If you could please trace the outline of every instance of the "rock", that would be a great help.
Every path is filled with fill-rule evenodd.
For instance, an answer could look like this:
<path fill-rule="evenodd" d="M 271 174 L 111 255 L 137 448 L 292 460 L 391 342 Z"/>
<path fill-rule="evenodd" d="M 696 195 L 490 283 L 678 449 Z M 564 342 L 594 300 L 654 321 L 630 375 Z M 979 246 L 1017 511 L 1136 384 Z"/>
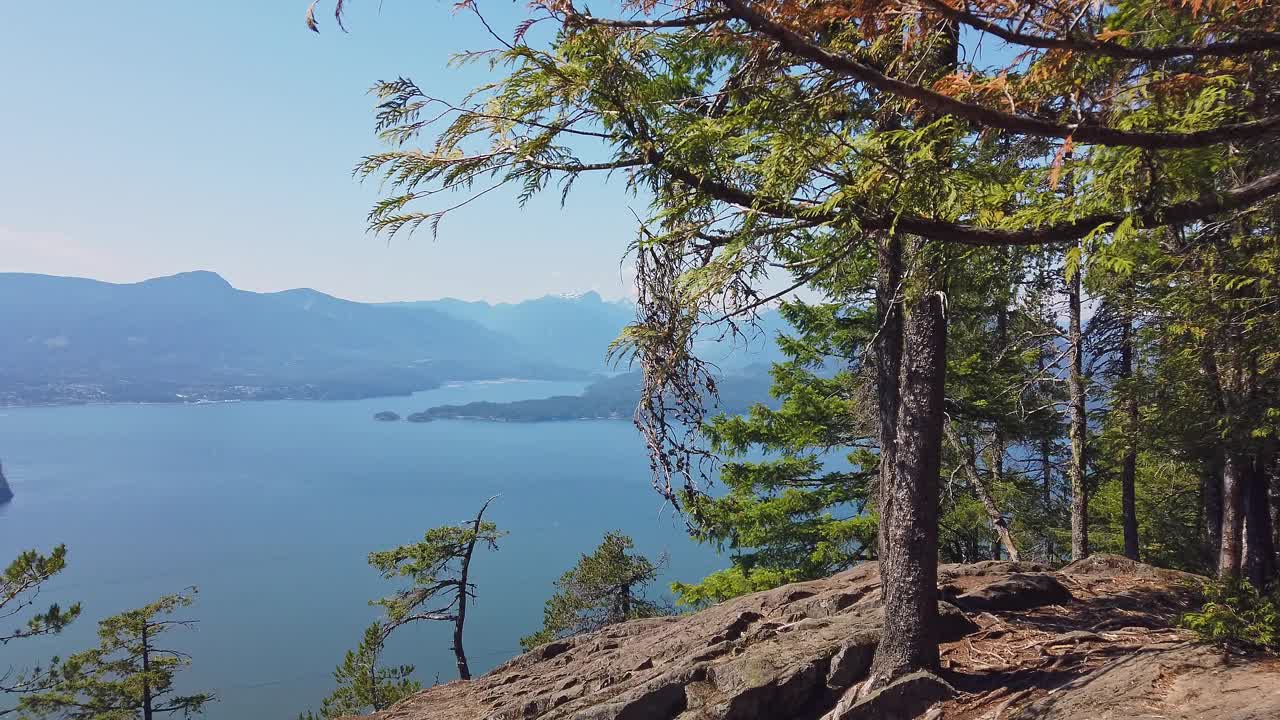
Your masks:
<path fill-rule="evenodd" d="M 1145 717 L 1141 702 L 1156 702 L 1167 683 L 1182 701 L 1162 716 L 1191 719 L 1181 705 L 1217 720 L 1280 719 L 1280 662 L 1229 664 L 1184 641 L 1189 637 L 1176 627 L 1184 585 L 1164 579 L 1162 573 L 1141 565 L 1086 564 L 1077 575 L 1029 563 L 999 562 L 940 566 L 938 577 L 955 603 L 940 601 L 938 629 L 942 665 L 937 675 L 916 672 L 860 700 L 852 690 L 865 681 L 880 637 L 884 618 L 878 565 L 869 562 L 835 576 L 735 598 L 690 615 L 637 620 L 542 645 L 468 682 L 457 681 L 428 688 L 373 716 L 378 720 L 844 720 L 935 717 L 1108 718 L 1135 720 Z M 1221 678 L 1223 688 L 1250 700 L 1255 715 L 1208 713 Z M 1115 694 L 1134 693 L 1133 703 L 1113 701 Z M 1099 629 L 1104 621 L 1118 623 L 1116 632 Z M 1228 708 L 1247 708 L 1232 698 Z"/>
<path fill-rule="evenodd" d="M 956 692 L 952 686 L 932 673 L 920 671 L 906 675 L 861 699 L 856 699 L 856 690 L 849 692 L 833 710 L 823 716 L 822 720 L 913 720 L 922 716 L 933 706 L 954 696 Z"/>
<path fill-rule="evenodd" d="M 14 496 L 12 491 L 3 472 L 3 468 L 0 464 L 0 503 L 4 503 L 10 501 Z"/>
<path fill-rule="evenodd" d="M 387 422 L 399 421 L 401 419 L 400 415 L 392 411 L 386 410 L 377 413 L 373 416 L 375 420 Z"/>
<path fill-rule="evenodd" d="M 965 612 L 980 612 L 1025 610 L 1042 606 L 1069 603 L 1074 598 L 1064 585 L 1052 575 L 1047 573 L 1016 573 L 995 580 L 982 586 L 955 597 L 953 603 Z"/>
<path fill-rule="evenodd" d="M 1214 648 L 1185 642 L 1179 646 L 1134 653 L 1109 663 L 1006 716 L 1015 720 L 1144 720 L 1148 718 L 1167 720 L 1273 720 L 1280 717 L 1280 661 L 1258 659 L 1230 658 Z"/>
<path fill-rule="evenodd" d="M 426 412 L 424 411 L 410 414 L 405 418 L 407 421 L 415 423 L 424 423 L 431 422 L 435 419 Z"/>

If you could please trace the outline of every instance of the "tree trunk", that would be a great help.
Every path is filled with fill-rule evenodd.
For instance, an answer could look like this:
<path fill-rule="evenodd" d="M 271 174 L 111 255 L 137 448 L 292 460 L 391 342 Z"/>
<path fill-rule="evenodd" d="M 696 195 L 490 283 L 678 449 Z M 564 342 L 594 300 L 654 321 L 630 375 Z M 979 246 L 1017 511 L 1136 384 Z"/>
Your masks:
<path fill-rule="evenodd" d="M 1218 576 L 1221 581 L 1237 581 L 1241 575 L 1242 563 L 1244 506 L 1244 487 L 1247 482 L 1248 470 L 1246 458 L 1236 451 L 1228 450 L 1225 454 L 1223 469 L 1223 486 L 1221 536 L 1221 544 L 1218 566 Z"/>
<path fill-rule="evenodd" d="M 879 465 L 879 510 L 882 518 L 892 511 L 892 497 L 890 491 L 894 484 L 897 441 L 897 423 L 903 335 L 902 306 L 900 300 L 903 265 L 901 238 L 893 233 L 884 233 L 879 241 L 876 295 L 877 327 L 875 346 L 879 413 L 878 427 Z M 882 532 L 878 538 L 880 558 L 888 554 L 886 534 Z"/>
<path fill-rule="evenodd" d="M 1211 563 L 1220 565 L 1223 534 L 1225 450 L 1222 445 L 1216 443 L 1207 449 L 1205 461 L 1205 473 L 1203 489 L 1203 501 L 1206 519 L 1206 527 Z M 1205 383 L 1214 412 L 1220 417 L 1226 417 L 1226 404 L 1217 363 L 1212 351 L 1205 349 L 1200 352 L 1200 371 Z"/>
<path fill-rule="evenodd" d="M 880 516 L 880 534 L 887 539 L 887 552 L 880 558 L 885 615 L 884 626 L 866 689 L 878 688 L 898 677 L 917 670 L 935 668 L 939 661 L 936 636 L 937 604 L 938 490 L 943 426 L 946 348 L 946 322 L 943 296 L 932 283 L 907 316 L 904 329 L 905 349 L 900 385 L 901 397 L 898 416 L 896 465 L 891 488 L 890 514 Z"/>
<path fill-rule="evenodd" d="M 1220 449 L 1216 449 L 1205 457 L 1202 484 L 1202 503 L 1205 520 L 1206 541 L 1209 559 L 1207 563 L 1210 567 L 1216 563 L 1221 551 L 1223 510 L 1223 454 Z"/>
<path fill-rule="evenodd" d="M 150 652 L 147 621 L 143 621 L 141 632 L 141 657 L 143 674 L 142 687 L 142 698 L 143 720 L 153 720 L 152 695 L 149 673 L 150 669 Z"/>
<path fill-rule="evenodd" d="M 469 590 L 469 566 L 472 558 L 475 545 L 478 540 L 483 515 L 487 508 L 494 498 L 490 498 L 484 504 L 473 521 L 473 536 L 470 541 L 461 562 L 458 591 L 459 595 L 458 610 L 455 617 L 453 637 L 453 648 L 460 679 L 465 680 L 471 680 L 471 675 L 463 644 L 463 634 Z"/>
<path fill-rule="evenodd" d="M 962 459 L 973 490 L 980 501 L 997 536 L 998 542 L 993 547 L 993 559 L 1000 559 L 1002 547 L 1010 560 L 1019 561 L 1020 555 L 1006 521 L 988 488 L 977 465 L 974 452 L 963 445 L 960 437 L 949 423 L 946 427 L 947 438 L 955 451 Z M 1003 453 L 1002 449 L 993 452 Z"/>
<path fill-rule="evenodd" d="M 1122 333 L 1122 341 L 1120 351 L 1120 376 L 1126 383 L 1126 396 L 1123 400 L 1123 409 L 1126 421 L 1125 433 L 1126 437 L 1121 476 L 1122 494 L 1122 520 L 1125 557 L 1135 560 L 1139 559 L 1139 544 L 1135 481 L 1136 477 L 1137 449 L 1136 437 L 1139 421 L 1139 410 L 1134 383 L 1134 344 L 1133 339 L 1134 327 L 1132 318 L 1126 318 Z"/>
<path fill-rule="evenodd" d="M 1260 590 L 1266 589 L 1277 576 L 1276 559 L 1271 513 L 1270 482 L 1268 467 L 1270 452 L 1262 452 L 1255 457 L 1249 468 L 1245 504 L 1246 565 L 1250 582 Z"/>
<path fill-rule="evenodd" d="M 1087 427 L 1085 383 L 1083 373 L 1083 336 L 1081 326 L 1081 267 L 1077 267 L 1068 283 L 1070 360 L 1068 377 L 1071 457 L 1070 472 L 1072 489 L 1071 512 L 1072 560 L 1079 560 L 1089 556 L 1088 519 L 1088 492 L 1086 484 L 1086 437 Z"/>

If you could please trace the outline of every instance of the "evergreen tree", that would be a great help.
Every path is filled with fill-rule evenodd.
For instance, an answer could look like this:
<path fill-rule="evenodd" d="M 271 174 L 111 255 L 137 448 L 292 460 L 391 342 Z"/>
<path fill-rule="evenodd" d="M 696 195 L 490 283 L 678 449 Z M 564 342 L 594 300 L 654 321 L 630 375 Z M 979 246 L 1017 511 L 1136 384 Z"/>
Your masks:
<path fill-rule="evenodd" d="M 193 587 L 188 593 L 165 596 L 143 607 L 108 618 L 99 622 L 99 646 L 67 657 L 50 670 L 52 680 L 48 689 L 21 698 L 19 707 L 24 716 L 64 718 L 68 720 L 152 720 L 155 716 L 180 714 L 184 717 L 201 713 L 205 705 L 215 699 L 211 693 L 177 694 L 174 687 L 175 675 L 192 662 L 188 654 L 159 645 L 163 635 L 175 627 L 192 628 L 196 620 L 169 618 L 175 611 L 190 606 L 195 592 Z"/>
<path fill-rule="evenodd" d="M 557 591 L 545 604 L 543 626 L 539 631 L 521 639 L 520 644 L 527 650 L 556 639 L 598 630 L 604 627 L 629 620 L 658 616 L 666 612 L 661 604 L 645 598 L 644 589 L 655 580 L 661 561 L 656 565 L 644 556 L 627 553 L 634 547 L 630 537 L 616 531 L 607 533 L 599 546 L 589 555 L 583 554 L 575 567 L 565 572 L 555 583 Z"/>
<path fill-rule="evenodd" d="M 323 700 L 320 715 L 308 711 L 300 715 L 300 720 L 331 720 L 339 717 L 361 715 L 382 710 L 421 689 L 421 684 L 410 677 L 415 669 L 411 664 L 388 668 L 379 666 L 378 661 L 384 646 L 385 632 L 380 623 L 373 623 L 365 630 L 362 640 L 355 650 L 348 650 L 343 661 L 333 672 L 337 688 Z"/>
<path fill-rule="evenodd" d="M 450 621 L 454 626 L 452 648 L 461 680 L 469 680 L 471 675 L 463 644 L 463 633 L 469 599 L 475 598 L 475 586 L 470 580 L 471 563 L 477 544 L 496 550 L 498 540 L 504 535 L 493 522 L 483 521 L 483 515 L 494 498 L 490 498 L 482 506 L 474 519 L 457 525 L 448 525 L 427 530 L 422 541 L 370 554 L 368 560 L 386 579 L 407 578 L 411 584 L 393 595 L 373 602 L 383 608 L 387 616 L 386 634 L 406 624 L 419 621 Z"/>
<path fill-rule="evenodd" d="M 66 547 L 60 544 L 47 556 L 33 549 L 19 554 L 5 569 L 0 577 L 0 620 L 6 623 L 13 622 L 34 604 L 43 587 L 48 581 L 66 569 Z M 59 633 L 80 615 L 80 604 L 76 603 L 64 609 L 57 602 L 26 617 L 16 628 L 0 628 L 0 646 L 25 638 Z M 0 695 L 15 695 L 33 692 L 46 687 L 50 679 L 46 668 L 36 667 L 20 672 L 10 666 L 0 678 Z M 17 708 L 0 708 L 0 716 L 13 713 Z"/>
<path fill-rule="evenodd" d="M 674 7 L 637 2 L 638 18 L 601 18 L 563 2 L 536 3 L 530 20 L 558 26 L 549 45 L 534 47 L 524 30 L 492 55 L 506 73 L 461 104 L 443 103 L 405 79 L 379 84 L 378 129 L 393 147 L 364 160 L 357 172 L 385 177 L 389 193 L 369 214 L 372 229 L 389 233 L 430 226 L 500 184 L 517 185 L 522 200 L 557 183 L 565 193 L 585 173 L 618 171 L 653 203 L 636 246 L 639 319 L 626 335 L 647 374 L 637 419 L 651 454 L 656 487 L 675 504 L 704 491 L 706 450 L 698 434 L 713 373 L 693 352 L 697 327 L 734 321 L 777 297 L 762 290 L 762 277 L 772 269 L 792 271 L 798 288 L 833 272 L 856 273 L 873 289 L 878 471 L 879 548 L 888 620 L 868 688 L 937 662 L 933 625 L 949 356 L 956 316 L 946 309 L 982 247 L 1057 246 L 1068 297 L 1066 376 L 1071 424 L 1069 476 L 1073 555 L 1088 554 L 1089 434 L 1081 275 L 1091 261 L 1138 234 L 1172 236 L 1186 228 L 1205 246 L 1244 256 L 1275 244 L 1271 216 L 1280 185 L 1274 154 L 1280 122 L 1272 41 L 1253 38 L 1255 29 L 1280 24 L 1276 3 L 1053 0 L 1041 3 L 796 3 L 777 0 L 717 0 Z M 1245 533 L 1262 538 L 1263 482 L 1273 464 L 1257 447 L 1258 407 L 1275 363 L 1251 341 L 1265 324 L 1246 312 L 1251 327 L 1227 323 L 1204 366 L 1217 392 L 1222 461 L 1221 575 L 1230 579 L 1242 572 Z M 1224 282 L 1210 272 L 1193 286 L 1218 301 L 1261 294 L 1273 271 L 1257 266 Z M 1005 513 L 990 490 L 1002 464 L 994 457 L 985 471 L 962 438 L 950 450 L 974 460 L 973 489 L 986 495 L 979 510 L 996 525 Z M 434 125 L 447 118 L 428 148 L 402 147 Z M 988 33 L 1013 46 L 995 57 L 980 50 Z M 449 190 L 467 194 L 462 201 L 421 208 Z M 987 433 L 992 427 L 974 425 L 956 430 Z"/>

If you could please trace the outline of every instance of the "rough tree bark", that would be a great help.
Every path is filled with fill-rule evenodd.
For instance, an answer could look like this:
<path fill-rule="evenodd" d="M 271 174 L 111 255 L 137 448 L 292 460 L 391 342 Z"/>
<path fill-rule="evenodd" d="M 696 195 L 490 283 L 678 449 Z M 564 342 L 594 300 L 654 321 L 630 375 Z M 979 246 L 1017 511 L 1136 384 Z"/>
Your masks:
<path fill-rule="evenodd" d="M 1247 459 L 1239 451 L 1229 450 L 1224 455 L 1221 542 L 1218 566 L 1218 578 L 1224 581 L 1233 581 L 1240 579 L 1242 567 L 1244 505 L 1244 487 L 1248 480 L 1249 466 Z"/>
<path fill-rule="evenodd" d="M 1081 268 L 1077 267 L 1068 283 L 1069 322 L 1068 339 L 1070 346 L 1070 357 L 1068 377 L 1071 458 L 1070 465 L 1070 476 L 1072 489 L 1071 512 L 1072 560 L 1085 559 L 1089 554 L 1088 521 L 1088 491 L 1086 483 L 1087 460 L 1086 455 L 1086 393 L 1083 372 L 1083 335 L 1081 327 Z"/>
<path fill-rule="evenodd" d="M 896 438 L 903 335 L 902 305 L 900 300 L 903 266 L 901 238 L 893 233 L 884 233 L 879 240 L 876 294 L 877 328 L 875 339 L 878 406 L 879 484 L 879 509 L 882 518 L 893 510 L 890 490 L 893 486 L 897 443 Z M 887 556 L 886 535 L 879 533 L 879 558 Z"/>
<path fill-rule="evenodd" d="M 937 603 L 938 487 L 943 429 L 946 338 L 945 300 L 937 284 L 932 283 L 912 305 L 904 324 L 904 349 L 897 431 L 897 448 L 889 515 L 881 515 L 880 526 L 888 552 L 880 558 L 886 621 L 865 689 L 875 688 L 912 671 L 935 668 L 939 661 L 936 637 Z"/>
<path fill-rule="evenodd" d="M 1139 543 L 1135 485 L 1136 475 L 1137 449 L 1135 438 L 1139 421 L 1139 410 L 1134 383 L 1134 324 L 1131 317 L 1125 317 L 1119 359 L 1121 377 L 1128 385 L 1123 403 L 1123 411 L 1126 419 L 1125 444 L 1121 475 L 1122 495 L 1122 520 L 1125 557 L 1135 560 L 1139 559 Z"/>

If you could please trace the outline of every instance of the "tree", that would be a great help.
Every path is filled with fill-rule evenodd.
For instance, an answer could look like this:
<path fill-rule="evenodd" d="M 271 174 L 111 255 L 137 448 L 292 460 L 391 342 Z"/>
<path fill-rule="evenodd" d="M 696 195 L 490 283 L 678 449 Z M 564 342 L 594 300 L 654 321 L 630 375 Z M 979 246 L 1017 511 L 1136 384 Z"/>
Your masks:
<path fill-rule="evenodd" d="M 655 580 L 662 560 L 656 565 L 645 557 L 628 553 L 634 546 L 630 536 L 615 531 L 606 533 L 600 545 L 589 555 L 583 554 L 575 567 L 565 572 L 555 583 L 557 591 L 545 604 L 543 628 L 519 641 L 526 651 L 555 639 L 590 632 L 628 620 L 658 616 L 667 613 L 661 604 L 645 598 L 644 589 Z"/>
<path fill-rule="evenodd" d="M 370 554 L 368 560 L 387 579 L 408 578 L 411 585 L 391 596 L 372 602 L 383 608 L 387 616 L 386 634 L 405 624 L 425 620 L 453 622 L 453 647 L 460 679 L 469 680 L 471 675 L 463 644 L 463 633 L 469 599 L 474 598 L 475 585 L 469 579 L 474 550 L 478 544 L 497 550 L 497 542 L 505 533 L 498 530 L 496 525 L 483 519 L 484 513 L 495 498 L 490 498 L 482 506 L 474 519 L 457 525 L 448 525 L 427 530 L 422 541 Z"/>
<path fill-rule="evenodd" d="M 702 488 L 707 451 L 697 444 L 704 392 L 715 380 L 692 351 L 699 325 L 732 322 L 775 298 L 760 288 L 770 268 L 795 271 L 797 288 L 837 269 L 855 268 L 877 279 L 881 553 L 890 616 L 875 666 L 875 685 L 932 664 L 933 572 L 944 403 L 947 292 L 965 269 L 967 249 L 983 246 L 1079 245 L 1074 262 L 1129 235 L 1177 226 L 1210 226 L 1262 207 L 1280 193 L 1280 174 L 1266 156 L 1280 127 L 1271 54 L 1280 41 L 1254 30 L 1278 25 L 1275 3 L 1052 0 L 1044 3 L 796 3 L 773 0 L 711 0 L 676 7 L 636 2 L 637 16 L 601 19 L 562 1 L 538 4 L 513 41 L 488 54 L 506 73 L 461 104 L 445 103 L 403 78 L 379 84 L 378 129 L 393 147 L 364 160 L 357 172 L 386 179 L 388 194 L 369 214 L 372 229 L 393 234 L 438 222 L 492 188 L 514 184 L 525 198 L 558 183 L 565 193 L 586 172 L 618 172 L 653 201 L 636 246 L 640 318 L 626 335 L 647 374 L 637 418 L 651 453 L 657 489 L 675 504 Z M 1082 371 L 1074 361 L 1073 515 L 1081 521 L 1087 508 Z M 438 107 L 444 125 L 429 148 L 402 147 L 434 125 L 421 117 Z M 530 45 L 528 29 L 549 22 L 559 29 L 545 47 Z M 980 51 L 986 34 L 1014 46 L 997 57 Z M 1077 521 L 1072 551 L 1085 555 L 1087 527 Z M 420 208 L 450 190 L 465 194 L 461 202 Z M 1228 458 L 1234 479 L 1245 464 Z"/>
<path fill-rule="evenodd" d="M 40 717 L 58 717 L 70 720 L 151 720 L 157 715 L 199 715 L 207 703 L 215 699 L 212 693 L 176 694 L 173 685 L 176 673 L 191 663 L 190 656 L 180 651 L 163 647 L 158 644 L 164 634 L 175 627 L 192 628 L 197 621 L 185 619 L 168 619 L 169 615 L 192 604 L 195 587 L 186 593 L 165 596 L 145 606 L 100 621 L 98 633 L 100 642 L 98 647 L 71 655 L 50 670 L 52 681 L 49 689 L 23 697 L 18 708 L 25 714 Z"/>
<path fill-rule="evenodd" d="M 299 720 L 331 720 L 339 717 L 359 715 L 382 710 L 421 689 L 421 684 L 410 677 L 415 669 L 411 664 L 388 668 L 378 666 L 386 634 L 381 623 L 372 623 L 365 631 L 362 640 L 355 650 L 347 651 L 344 660 L 333 672 L 337 688 L 322 701 L 322 709 L 318 717 L 310 711 L 301 714 Z"/>
<path fill-rule="evenodd" d="M 66 547 L 60 544 L 47 556 L 33 549 L 23 552 L 8 565 L 0 577 L 0 620 L 7 623 L 32 606 L 46 583 L 66 568 Z M 80 604 L 76 603 L 64 609 L 56 602 L 26 618 L 24 624 L 12 629 L 0 629 L 0 647 L 18 639 L 59 633 L 80 615 Z M 46 670 L 38 667 L 20 673 L 10 666 L 0 678 L 0 694 L 19 694 L 33 692 L 48 686 L 49 677 Z M 0 709 L 0 716 L 12 713 L 15 709 Z"/>

